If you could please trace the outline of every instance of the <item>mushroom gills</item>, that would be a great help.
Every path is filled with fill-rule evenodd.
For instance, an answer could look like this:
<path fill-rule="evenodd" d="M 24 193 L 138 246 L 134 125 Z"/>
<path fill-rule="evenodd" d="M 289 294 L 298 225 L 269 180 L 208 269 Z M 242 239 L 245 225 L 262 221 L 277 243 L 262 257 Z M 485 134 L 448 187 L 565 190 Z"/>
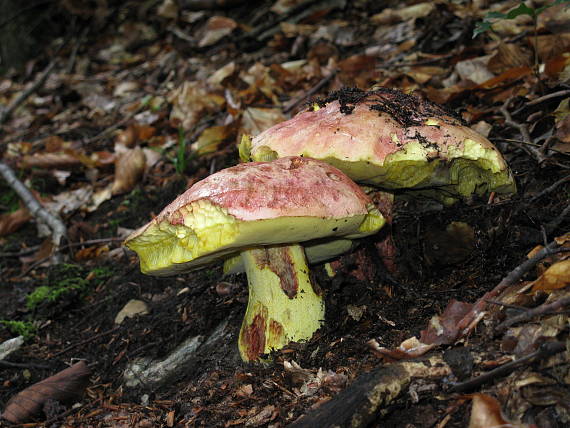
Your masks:
<path fill-rule="evenodd" d="M 332 259 L 352 250 L 358 245 L 358 242 L 347 239 L 335 239 L 322 241 L 324 240 L 309 241 L 303 244 L 304 249 L 308 264 L 311 265 L 317 264 Z M 245 272 L 245 266 L 242 258 L 240 254 L 236 254 L 236 255 L 225 260 L 223 268 L 224 275 L 231 275 Z"/>

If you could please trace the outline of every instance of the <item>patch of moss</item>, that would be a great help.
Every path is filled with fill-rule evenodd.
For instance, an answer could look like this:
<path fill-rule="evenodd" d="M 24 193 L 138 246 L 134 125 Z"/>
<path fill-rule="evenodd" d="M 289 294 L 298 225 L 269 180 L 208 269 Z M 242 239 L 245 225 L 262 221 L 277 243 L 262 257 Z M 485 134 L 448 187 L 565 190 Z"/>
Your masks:
<path fill-rule="evenodd" d="M 78 265 L 68 264 L 61 264 L 54 267 L 50 272 L 47 285 L 43 285 L 38 287 L 26 297 L 26 307 L 30 310 L 34 310 L 41 304 L 45 302 L 50 303 L 54 303 L 65 297 L 73 294 L 77 294 L 81 295 L 85 293 L 91 283 L 97 284 L 111 275 L 112 273 L 111 269 L 104 267 L 99 267 L 87 272 Z"/>
<path fill-rule="evenodd" d="M 22 321 L 4 320 L 0 320 L 0 324 L 6 328 L 13 334 L 24 337 L 24 340 L 28 340 L 34 337 L 36 333 L 36 327 L 32 322 Z"/>

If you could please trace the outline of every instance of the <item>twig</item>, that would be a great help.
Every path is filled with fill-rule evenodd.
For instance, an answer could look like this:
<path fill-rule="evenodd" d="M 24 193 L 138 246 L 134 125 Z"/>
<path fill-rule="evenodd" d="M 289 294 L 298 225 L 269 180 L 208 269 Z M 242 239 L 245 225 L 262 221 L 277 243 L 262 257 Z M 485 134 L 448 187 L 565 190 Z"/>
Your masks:
<path fill-rule="evenodd" d="M 7 183 L 19 196 L 32 216 L 48 226 L 51 231 L 52 237 L 52 241 L 54 245 L 54 256 L 57 257 L 61 241 L 67 234 L 66 227 L 58 215 L 50 212 L 44 208 L 31 192 L 16 176 L 12 169 L 4 162 L 0 161 L 0 173 Z"/>
<path fill-rule="evenodd" d="M 520 311 L 526 311 L 527 309 L 523 307 L 515 305 L 503 303 L 503 302 L 492 300 L 485 300 L 487 303 L 515 310 Z"/>
<path fill-rule="evenodd" d="M 557 253 L 570 250 L 567 248 L 560 248 L 557 242 L 553 241 L 540 250 L 532 257 L 526 260 L 514 269 L 505 277 L 501 281 L 494 289 L 486 293 L 475 303 L 470 311 L 459 321 L 457 329 L 458 337 L 468 334 L 475 326 L 473 322 L 484 310 L 488 300 L 494 300 L 505 290 L 510 286 L 516 283 L 541 260 L 546 257 Z"/>
<path fill-rule="evenodd" d="M 537 201 L 537 200 L 553 191 L 559 186 L 569 181 L 570 181 L 570 175 L 567 175 L 541 191 L 530 199 L 529 204 L 531 204 Z"/>
<path fill-rule="evenodd" d="M 302 102 L 313 95 L 321 89 L 327 84 L 336 76 L 337 71 L 335 68 L 329 75 L 325 77 L 321 80 L 314 86 L 304 94 L 292 100 L 286 105 L 282 108 L 284 113 L 288 113 L 296 107 Z"/>
<path fill-rule="evenodd" d="M 60 250 L 88 245 L 119 241 L 122 241 L 126 238 L 116 237 L 109 238 L 101 238 L 83 241 L 81 242 L 73 242 L 60 246 Z M 0 253 L 0 257 L 19 257 L 27 255 L 35 252 L 40 249 L 40 245 L 30 247 L 18 252 L 8 252 Z"/>
<path fill-rule="evenodd" d="M 524 142 L 528 144 L 527 146 L 519 145 L 520 148 L 526 151 L 534 156 L 538 160 L 539 164 L 543 163 L 547 159 L 544 155 L 540 150 L 535 147 L 531 137 L 527 126 L 518 122 L 514 121 L 508 109 L 509 105 L 513 99 L 512 97 L 507 99 L 500 109 L 501 112 L 505 118 L 505 123 L 510 126 L 517 129 L 520 132 Z"/>
<path fill-rule="evenodd" d="M 567 217 L 570 212 L 570 204 L 568 204 L 560 214 L 546 225 L 545 228 L 547 232 L 549 234 L 554 232 L 562 222 Z"/>
<path fill-rule="evenodd" d="M 204 10 L 227 9 L 233 8 L 238 6 L 247 1 L 245 0 L 182 0 L 182 5 L 184 10 L 197 11 Z"/>
<path fill-rule="evenodd" d="M 561 91 L 554 92 L 535 99 L 527 103 L 520 108 L 516 110 L 513 114 L 517 114 L 521 112 L 528 107 L 536 105 L 548 100 L 555 98 L 562 97 L 569 95 L 570 95 L 570 90 L 559 90 Z"/>
<path fill-rule="evenodd" d="M 59 356 L 79 346 L 81 346 L 91 342 L 105 336 L 110 334 L 120 329 L 120 328 L 121 327 L 117 326 L 109 330 L 101 333 L 90 337 L 87 339 L 77 343 L 69 346 L 58 352 L 52 355 L 51 354 L 51 358 L 54 358 Z"/>
<path fill-rule="evenodd" d="M 537 316 L 548 314 L 554 314 L 566 306 L 570 305 L 570 296 L 566 296 L 555 301 L 551 303 L 546 303 L 533 308 L 506 320 L 497 326 L 496 329 L 499 332 L 503 332 L 511 326 L 517 323 L 528 321 Z"/>
<path fill-rule="evenodd" d="M 101 139 L 105 138 L 111 134 L 116 130 L 122 126 L 126 124 L 138 113 L 142 110 L 143 106 L 139 105 L 136 109 L 132 111 L 125 117 L 121 120 L 117 122 L 113 125 L 107 128 L 100 133 L 84 141 L 84 144 L 89 144 L 97 141 Z"/>
<path fill-rule="evenodd" d="M 482 375 L 464 382 L 455 384 L 450 388 L 450 392 L 466 392 L 475 389 L 483 384 L 493 380 L 500 376 L 504 376 L 510 373 L 520 366 L 528 364 L 535 360 L 539 360 L 545 358 L 563 351 L 567 348 L 565 342 L 548 342 L 541 345 L 539 349 L 532 353 L 516 360 L 505 364 Z"/>
<path fill-rule="evenodd" d="M 66 68 L 66 72 L 67 74 L 71 74 L 75 65 L 77 54 L 86 36 L 90 26 L 86 26 L 81 32 L 73 48 Z"/>
<path fill-rule="evenodd" d="M 53 368 L 52 367 L 45 365 L 38 364 L 32 363 L 16 363 L 3 360 L 0 360 L 0 367 L 9 368 L 26 368 L 45 369 L 49 370 Z"/>
<path fill-rule="evenodd" d="M 16 99 L 10 103 L 6 109 L 0 111 L 0 126 L 4 124 L 13 113 L 30 95 L 41 87 L 45 82 L 51 73 L 55 66 L 56 62 L 54 59 L 50 63 L 42 73 L 38 79 L 29 87 L 20 93 Z"/>

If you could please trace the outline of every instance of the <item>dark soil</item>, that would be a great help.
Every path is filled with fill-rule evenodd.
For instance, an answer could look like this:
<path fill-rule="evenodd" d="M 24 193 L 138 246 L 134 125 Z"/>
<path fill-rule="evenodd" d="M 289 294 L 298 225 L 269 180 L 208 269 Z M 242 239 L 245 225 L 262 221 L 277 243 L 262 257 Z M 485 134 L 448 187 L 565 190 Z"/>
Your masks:
<path fill-rule="evenodd" d="M 25 388 L 65 368 L 77 360 L 86 360 L 93 374 L 80 407 L 46 408 L 30 426 L 103 427 L 142 427 L 174 426 L 203 427 L 260 426 L 284 427 L 332 397 L 364 375 L 387 363 L 373 353 L 367 343 L 372 339 L 389 349 L 424 330 L 432 316 L 441 314 L 451 299 L 473 303 L 527 258 L 526 254 L 535 246 L 570 230 L 569 218 L 557 219 L 568 203 L 568 181 L 549 192 L 545 190 L 568 175 L 568 154 L 557 153 L 541 166 L 528 152 L 504 141 L 520 137 L 502 122 L 495 125 L 489 139 L 496 141 L 517 179 L 517 193 L 490 201 L 473 199 L 444 208 L 432 203 L 416 204 L 404 200 L 397 202 L 391 230 L 398 250 L 397 273 L 386 270 L 375 246 L 387 233 L 365 239 L 355 251 L 335 262 L 336 275 L 330 278 L 322 264 L 311 269 L 316 283 L 325 291 L 326 323 L 308 343 L 295 343 L 272 355 L 268 364 L 244 364 L 238 355 L 237 338 L 247 302 L 247 282 L 244 275 L 223 276 L 221 264 L 177 277 L 157 278 L 140 274 L 137 257 L 115 240 L 119 228 L 134 229 L 143 225 L 192 183 L 208 175 L 214 158 L 218 169 L 238 162 L 234 145 L 224 145 L 216 155 L 190 159 L 185 174 L 177 174 L 170 163 L 157 164 L 131 192 L 106 201 L 95 212 L 74 214 L 66 218 L 74 246 L 65 249 L 65 265 L 50 265 L 48 260 L 27 259 L 42 242 L 33 223 L 1 239 L 0 320 L 34 321 L 36 328 L 22 348 L 0 363 L 0 407 Z M 471 408 L 468 401 L 448 391 L 448 386 L 460 378 L 421 380 L 414 384 L 415 396 L 406 391 L 376 416 L 373 427 L 467 427 Z M 125 387 L 123 376 L 126 367 L 138 358 L 164 359 L 188 337 L 207 336 L 226 321 L 224 345 L 200 354 L 178 377 L 159 387 Z M 189 49 L 180 38 L 167 45 L 181 55 L 250 62 L 259 57 L 271 65 L 280 43 L 293 44 L 277 37 L 271 50 L 263 43 L 241 38 L 238 45 L 226 42 L 210 49 Z M 490 328 L 482 323 L 470 337 L 455 345 L 437 347 L 435 353 L 466 348 L 493 361 L 506 354 Z M 424 52 L 441 53 L 466 40 L 464 35 L 452 42 L 442 35 L 445 31 L 431 20 L 418 20 Z M 339 384 L 324 385 L 311 395 L 299 393 L 304 378 L 283 366 L 293 361 L 314 375 L 320 370 L 346 376 Z M 475 105 L 490 112 L 488 120 L 499 119 L 498 106 L 491 98 L 498 93 L 491 90 L 480 96 L 460 92 L 447 106 L 460 113 Z M 115 316 L 131 298 L 146 302 L 151 312 L 114 325 Z M 335 11 L 326 19 L 347 19 L 355 25 L 362 17 L 380 12 L 373 2 L 367 6 L 349 6 L 344 16 Z M 72 285 L 56 298 L 42 300 L 31 309 L 27 295 L 42 286 L 60 287 Z M 475 239 L 465 246 L 445 230 L 451 222 L 464 222 L 472 228 Z M 55 180 L 35 171 L 33 177 L 39 192 L 53 195 L 64 189 Z M 109 239 L 100 256 L 79 257 L 85 239 Z M 444 9 L 438 19 L 462 34 L 472 27 Z M 88 120 L 74 131 L 85 137 L 97 134 L 118 120 L 109 117 L 108 123 L 98 125 L 95 133 Z M 254 12 L 239 6 L 226 13 L 238 21 L 249 22 Z M 561 427 L 552 404 L 545 403 L 541 418 Z M 340 97 L 347 112 L 363 95 L 355 90 L 352 97 Z M 109 138 L 97 141 L 91 150 L 112 150 L 113 140 Z M 554 124 L 550 116 L 532 130 L 535 136 Z M 76 171 L 66 186 L 78 186 L 87 179 Z M 0 343 L 18 335 L 0 325 Z M 363 41 L 376 30 L 370 25 L 360 28 Z M 345 57 L 362 49 L 364 44 L 340 50 Z M 173 133 L 174 126 L 163 116 L 159 125 Z M 171 40 L 166 27 L 158 25 L 160 37 Z M 38 127 L 17 138 L 31 138 Z M 90 32 L 92 43 L 106 44 Z M 267 416 L 250 422 L 266 408 Z M 341 83 L 355 84 L 346 74 Z M 542 105 L 550 113 L 557 104 Z M 165 80 L 169 70 L 161 70 L 160 78 Z M 551 92 L 566 88 L 552 84 Z M 133 53 L 145 46 L 129 46 Z M 318 15 L 307 18 L 307 22 L 318 21 Z M 101 31 L 109 36 L 112 31 L 106 26 Z M 474 375 L 468 368 L 463 379 Z M 81 55 L 89 55 L 90 45 Z"/>

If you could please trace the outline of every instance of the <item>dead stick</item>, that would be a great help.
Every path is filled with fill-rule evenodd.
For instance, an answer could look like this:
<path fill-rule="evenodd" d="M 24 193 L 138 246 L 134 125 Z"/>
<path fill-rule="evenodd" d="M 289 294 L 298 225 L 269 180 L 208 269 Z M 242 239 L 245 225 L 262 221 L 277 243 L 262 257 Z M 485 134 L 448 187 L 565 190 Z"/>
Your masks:
<path fill-rule="evenodd" d="M 66 227 L 57 214 L 52 213 L 45 209 L 31 192 L 16 176 L 12 169 L 4 162 L 0 161 L 0 173 L 7 183 L 19 196 L 32 216 L 48 226 L 52 234 L 52 241 L 54 245 L 55 254 L 57 253 L 62 239 L 67 234 Z"/>
<path fill-rule="evenodd" d="M 514 269 L 505 277 L 501 281 L 494 289 L 484 294 L 473 306 L 467 315 L 459 321 L 457 330 L 458 334 L 458 338 L 468 334 L 475 326 L 473 322 L 485 308 L 488 300 L 493 300 L 509 287 L 517 282 L 540 261 L 547 256 L 555 254 L 559 252 L 569 251 L 570 249 L 566 248 L 560 248 L 557 242 L 553 241 L 540 250 L 532 257 L 526 260 Z"/>
<path fill-rule="evenodd" d="M 482 375 L 464 382 L 453 385 L 449 392 L 466 392 L 475 389 L 483 384 L 510 373 L 520 366 L 528 364 L 535 360 L 543 359 L 563 351 L 567 348 L 565 342 L 548 342 L 541 345 L 539 349 L 532 353 L 516 360 L 503 365 Z"/>
<path fill-rule="evenodd" d="M 526 151 L 534 156 L 538 160 L 539 164 L 545 161 L 545 157 L 540 150 L 535 147 L 531 137 L 527 126 L 518 122 L 514 121 L 508 109 L 509 106 L 513 98 L 508 98 L 500 109 L 500 111 L 505 118 L 505 123 L 510 126 L 517 129 L 520 132 L 524 142 L 527 143 L 527 146 L 519 145 L 520 148 Z"/>
<path fill-rule="evenodd" d="M 69 248 L 98 244 L 120 241 L 122 241 L 126 238 L 116 237 L 112 237 L 108 238 L 101 238 L 89 240 L 78 242 L 73 242 L 65 244 L 60 247 L 61 250 Z M 0 257 L 18 257 L 27 255 L 39 250 L 41 246 L 37 244 L 37 246 L 30 247 L 18 252 L 8 252 L 0 253 Z"/>
<path fill-rule="evenodd" d="M 320 90 L 334 78 L 338 70 L 333 70 L 329 75 L 325 77 L 314 86 L 308 91 L 304 94 L 302 96 L 298 97 L 287 104 L 283 109 L 283 113 L 288 113 L 304 100 L 310 97 Z"/>
<path fill-rule="evenodd" d="M 496 329 L 499 332 L 504 332 L 508 328 L 517 323 L 528 321 L 537 316 L 548 314 L 555 314 L 562 309 L 570 304 L 570 296 L 566 296 L 551 303 L 546 303 L 533 308 L 506 320 L 497 326 Z"/>
<path fill-rule="evenodd" d="M 13 113 L 30 95 L 41 87 L 45 82 L 51 73 L 55 65 L 55 60 L 50 63 L 42 73 L 38 79 L 29 87 L 21 93 L 19 95 L 14 101 L 10 103 L 8 107 L 4 110 L 0 112 L 0 125 L 3 125 Z"/>
<path fill-rule="evenodd" d="M 89 338 L 85 340 L 69 346 L 58 352 L 52 355 L 51 354 L 51 358 L 54 358 L 59 356 L 77 347 L 91 342 L 95 340 L 110 334 L 120 329 L 120 327 L 118 326 L 112 329 L 102 333 L 96 335 Z"/>

